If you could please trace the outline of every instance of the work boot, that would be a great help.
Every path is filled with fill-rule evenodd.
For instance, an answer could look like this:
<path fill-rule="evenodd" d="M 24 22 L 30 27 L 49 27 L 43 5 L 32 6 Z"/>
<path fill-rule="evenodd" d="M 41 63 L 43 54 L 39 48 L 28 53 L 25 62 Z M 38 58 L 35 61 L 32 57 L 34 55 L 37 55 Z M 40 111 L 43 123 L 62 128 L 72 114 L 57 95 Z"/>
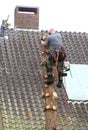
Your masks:
<path fill-rule="evenodd" d="M 58 71 L 58 75 L 63 76 L 61 77 L 67 76 L 67 73 L 59 72 Z"/>
<path fill-rule="evenodd" d="M 57 85 L 58 88 L 60 88 L 64 87 L 63 81 L 61 80 L 60 80 Z"/>
<path fill-rule="evenodd" d="M 54 82 L 54 77 L 51 75 L 47 75 L 49 76 L 45 79 L 44 83 L 51 84 Z"/>

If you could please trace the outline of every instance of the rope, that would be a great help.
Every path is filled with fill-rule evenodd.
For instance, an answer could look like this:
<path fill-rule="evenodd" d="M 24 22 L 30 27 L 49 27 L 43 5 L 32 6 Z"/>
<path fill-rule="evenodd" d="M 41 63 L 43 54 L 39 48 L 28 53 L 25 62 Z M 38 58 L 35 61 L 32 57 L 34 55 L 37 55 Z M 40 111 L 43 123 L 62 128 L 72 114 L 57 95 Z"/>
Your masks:
<path fill-rule="evenodd" d="M 63 90 L 64 96 L 63 95 L 64 99 L 64 104 L 66 112 L 66 130 L 70 129 L 69 128 L 68 121 L 68 106 L 66 98 L 67 98 L 66 89 L 66 81 L 64 76 L 63 81 L 64 79 L 64 85 L 65 89 Z M 59 56 L 57 51 L 56 53 L 56 61 L 55 59 L 56 63 L 57 74 L 57 78 L 58 76 L 58 60 Z M 57 79 L 58 81 L 58 77 Z"/>
<path fill-rule="evenodd" d="M 64 76 L 64 88 L 65 86 L 64 93 L 64 104 L 66 112 L 66 130 L 68 130 L 69 127 L 68 122 L 68 106 L 66 98 L 67 97 L 66 92 L 66 81 Z"/>

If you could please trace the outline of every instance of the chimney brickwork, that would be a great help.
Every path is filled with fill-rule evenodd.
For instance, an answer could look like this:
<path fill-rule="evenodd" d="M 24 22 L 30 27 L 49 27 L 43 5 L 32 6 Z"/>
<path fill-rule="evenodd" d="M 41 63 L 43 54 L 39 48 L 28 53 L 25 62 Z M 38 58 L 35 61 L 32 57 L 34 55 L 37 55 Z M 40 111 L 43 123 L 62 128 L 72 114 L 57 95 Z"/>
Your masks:
<path fill-rule="evenodd" d="M 31 29 L 39 29 L 39 8 L 37 7 L 31 7 L 17 6 L 15 9 L 14 23 L 14 27 L 16 28 Z"/>

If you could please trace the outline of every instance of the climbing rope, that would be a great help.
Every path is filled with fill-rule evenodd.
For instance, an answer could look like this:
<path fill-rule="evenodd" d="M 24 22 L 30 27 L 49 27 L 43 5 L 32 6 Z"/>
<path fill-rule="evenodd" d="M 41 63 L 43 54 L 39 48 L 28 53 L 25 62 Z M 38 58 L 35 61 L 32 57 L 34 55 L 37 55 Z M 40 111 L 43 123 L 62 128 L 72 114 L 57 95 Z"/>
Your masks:
<path fill-rule="evenodd" d="M 63 89 L 63 92 L 64 96 L 63 94 L 64 99 L 64 103 L 66 114 L 66 130 L 70 129 L 69 128 L 68 119 L 68 112 L 69 114 L 68 107 L 67 99 L 66 88 L 66 81 L 65 76 L 63 80 L 64 80 L 64 88 L 66 89 Z"/>

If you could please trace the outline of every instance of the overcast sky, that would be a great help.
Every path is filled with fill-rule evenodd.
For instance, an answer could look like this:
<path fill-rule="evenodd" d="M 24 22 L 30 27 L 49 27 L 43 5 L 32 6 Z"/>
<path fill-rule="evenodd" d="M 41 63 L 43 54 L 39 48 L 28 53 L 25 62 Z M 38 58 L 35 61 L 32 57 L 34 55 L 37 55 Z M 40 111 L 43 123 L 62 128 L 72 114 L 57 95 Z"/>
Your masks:
<path fill-rule="evenodd" d="M 39 7 L 39 28 L 40 30 L 45 29 L 47 30 L 53 27 L 57 30 L 60 31 L 70 31 L 75 32 L 73 31 L 80 32 L 88 32 L 88 0 L 2 0 L 2 2 L 0 4 L 0 25 L 2 20 L 2 19 L 6 19 L 8 15 L 10 15 L 9 20 L 10 24 L 11 22 L 11 27 L 14 27 L 14 10 L 16 6 L 17 5 L 28 6 L 32 6 Z"/>

